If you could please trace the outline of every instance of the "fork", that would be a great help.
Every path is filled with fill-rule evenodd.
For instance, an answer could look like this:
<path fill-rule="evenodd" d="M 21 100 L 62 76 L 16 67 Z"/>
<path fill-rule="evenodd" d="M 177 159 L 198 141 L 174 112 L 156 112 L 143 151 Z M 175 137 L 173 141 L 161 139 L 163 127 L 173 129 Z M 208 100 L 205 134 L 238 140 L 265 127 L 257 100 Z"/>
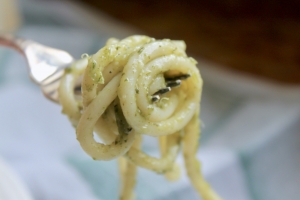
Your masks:
<path fill-rule="evenodd" d="M 20 53 L 26 58 L 28 66 L 28 70 L 30 78 L 38 85 L 39 85 L 44 95 L 49 99 L 57 103 L 59 102 L 58 91 L 59 83 L 62 76 L 65 68 L 69 66 L 74 62 L 74 58 L 67 52 L 62 50 L 49 47 L 30 40 L 25 39 L 8 34 L 0 34 L 0 46 L 5 46 L 16 50 Z"/>

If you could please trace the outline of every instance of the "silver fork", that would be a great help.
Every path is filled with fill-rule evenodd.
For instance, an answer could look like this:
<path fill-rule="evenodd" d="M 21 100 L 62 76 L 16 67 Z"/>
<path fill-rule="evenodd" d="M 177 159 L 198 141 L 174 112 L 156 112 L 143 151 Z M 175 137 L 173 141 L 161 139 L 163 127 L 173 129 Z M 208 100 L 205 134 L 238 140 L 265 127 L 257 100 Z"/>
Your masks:
<path fill-rule="evenodd" d="M 32 80 L 38 85 L 39 85 L 42 91 L 47 98 L 57 103 L 59 102 L 58 93 L 58 88 L 60 79 L 63 74 L 65 68 L 69 66 L 73 61 L 74 63 L 74 58 L 68 53 L 62 50 L 56 49 L 42 45 L 34 41 L 28 40 L 11 35 L 0 35 L 0 46 L 4 46 L 12 48 L 16 50 L 20 53 L 26 58 L 28 65 L 29 75 Z"/>

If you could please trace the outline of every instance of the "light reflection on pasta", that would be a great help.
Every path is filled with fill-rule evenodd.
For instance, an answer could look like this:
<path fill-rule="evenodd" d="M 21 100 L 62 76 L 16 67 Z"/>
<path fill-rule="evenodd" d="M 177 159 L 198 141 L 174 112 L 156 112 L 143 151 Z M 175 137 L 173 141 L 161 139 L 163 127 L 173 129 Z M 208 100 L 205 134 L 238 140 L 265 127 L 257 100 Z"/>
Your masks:
<path fill-rule="evenodd" d="M 86 55 L 66 70 L 59 89 L 60 101 L 64 112 L 69 118 L 74 127 L 76 127 L 77 138 L 84 151 L 96 160 L 109 160 L 118 158 L 123 185 L 121 191 L 120 200 L 132 199 L 137 170 L 137 166 L 152 170 L 158 173 L 165 174 L 168 179 L 175 179 L 179 172 L 175 160 L 183 145 L 183 154 L 188 175 L 192 183 L 204 200 L 215 200 L 220 199 L 204 179 L 201 173 L 200 164 L 196 158 L 200 133 L 199 118 L 200 100 L 202 88 L 202 80 L 194 59 L 186 56 L 184 41 L 158 40 L 145 36 L 132 36 L 121 40 L 109 39 L 106 45 L 95 54 L 90 56 Z M 143 135 L 157 137 L 160 145 L 161 158 L 153 157 L 140 150 Z M 73 92 L 76 80 L 82 76 L 81 90 L 83 99 L 78 99 Z M 98 135 L 102 142 L 97 142 L 94 137 L 94 133 Z"/>

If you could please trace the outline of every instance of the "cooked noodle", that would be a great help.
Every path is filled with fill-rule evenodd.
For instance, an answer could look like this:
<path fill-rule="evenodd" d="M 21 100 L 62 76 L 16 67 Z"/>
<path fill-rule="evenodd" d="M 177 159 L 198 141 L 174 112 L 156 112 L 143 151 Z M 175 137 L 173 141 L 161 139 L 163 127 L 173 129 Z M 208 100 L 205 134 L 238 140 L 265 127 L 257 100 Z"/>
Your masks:
<path fill-rule="evenodd" d="M 120 199 L 125 200 L 134 198 L 133 193 L 137 166 L 165 174 L 168 179 L 177 179 L 180 171 L 175 162 L 182 146 L 184 154 L 186 169 L 192 183 L 204 200 L 216 200 L 220 199 L 209 186 L 202 176 L 199 161 L 195 158 L 200 135 L 199 118 L 199 110 L 202 87 L 202 80 L 194 59 L 186 56 L 184 41 L 158 40 L 145 36 L 132 36 L 122 40 L 112 39 L 108 40 L 107 44 L 95 54 L 90 56 L 86 55 L 66 70 L 59 89 L 60 101 L 64 112 L 69 118 L 76 130 L 77 138 L 84 151 L 96 160 L 108 160 L 119 158 L 120 172 L 123 185 L 121 191 Z M 161 158 L 152 157 L 140 149 L 143 135 L 158 137 L 161 151 Z M 76 82 L 82 76 L 81 93 L 81 99 L 74 94 L 74 89 Z M 94 132 L 100 138 L 102 142 L 95 141 Z"/>

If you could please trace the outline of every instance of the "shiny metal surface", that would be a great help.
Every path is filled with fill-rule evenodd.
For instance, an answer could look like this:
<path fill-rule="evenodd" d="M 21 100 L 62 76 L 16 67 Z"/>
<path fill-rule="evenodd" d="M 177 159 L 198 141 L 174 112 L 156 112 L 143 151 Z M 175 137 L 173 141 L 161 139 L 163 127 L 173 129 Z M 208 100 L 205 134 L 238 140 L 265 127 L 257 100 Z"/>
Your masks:
<path fill-rule="evenodd" d="M 75 59 L 67 52 L 42 45 L 36 42 L 13 36 L 13 35 L 0 35 L 0 45 L 15 49 L 20 53 L 25 56 L 28 64 L 29 74 L 30 78 L 37 84 L 38 84 L 47 98 L 55 102 L 59 102 L 57 90 L 59 85 L 60 78 L 63 74 L 65 68 L 69 66 Z"/>

